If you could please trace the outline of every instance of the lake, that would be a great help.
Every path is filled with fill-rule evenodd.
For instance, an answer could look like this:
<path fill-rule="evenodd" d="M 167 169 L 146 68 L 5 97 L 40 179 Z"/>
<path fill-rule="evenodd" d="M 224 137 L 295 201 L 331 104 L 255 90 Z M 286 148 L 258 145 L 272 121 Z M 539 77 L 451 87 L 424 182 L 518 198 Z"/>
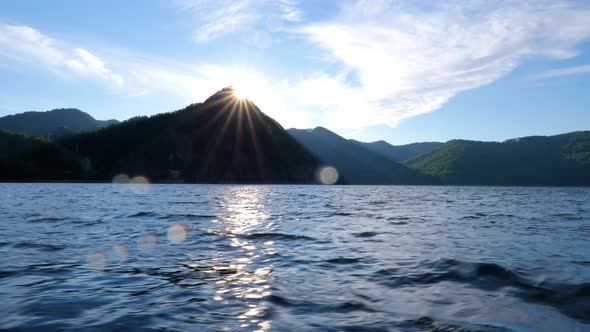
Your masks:
<path fill-rule="evenodd" d="M 144 184 L 134 185 L 88 184 L 8 184 L 0 184 L 0 328 L 7 330 L 50 330 L 298 331 L 590 331 L 590 188 L 454 187 L 387 186 L 263 186 Z"/>

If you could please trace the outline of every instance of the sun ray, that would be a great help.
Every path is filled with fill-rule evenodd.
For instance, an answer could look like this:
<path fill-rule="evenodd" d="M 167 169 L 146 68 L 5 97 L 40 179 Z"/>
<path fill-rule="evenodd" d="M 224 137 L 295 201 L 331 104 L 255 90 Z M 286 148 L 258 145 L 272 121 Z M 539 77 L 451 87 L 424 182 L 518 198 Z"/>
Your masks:
<path fill-rule="evenodd" d="M 263 178 L 263 173 L 264 171 L 262 162 L 263 158 L 262 152 L 258 143 L 258 139 L 251 116 L 250 112 L 246 112 L 247 123 L 248 125 L 249 131 L 249 135 L 252 141 L 253 146 L 255 154 L 256 162 L 258 166 L 258 175 L 261 181 Z"/>
<path fill-rule="evenodd" d="M 231 108 L 224 123 L 223 124 L 221 129 L 215 137 L 213 138 L 213 142 L 206 153 L 204 165 L 208 165 L 213 158 L 213 154 L 220 142 L 231 119 L 234 112 L 237 101 L 233 98 L 226 100 L 227 97 L 222 98 L 226 101 L 225 105 L 217 113 L 214 117 L 206 126 L 211 126 L 219 120 L 228 110 L 228 108 Z M 202 174 L 206 170 L 201 170 Z"/>

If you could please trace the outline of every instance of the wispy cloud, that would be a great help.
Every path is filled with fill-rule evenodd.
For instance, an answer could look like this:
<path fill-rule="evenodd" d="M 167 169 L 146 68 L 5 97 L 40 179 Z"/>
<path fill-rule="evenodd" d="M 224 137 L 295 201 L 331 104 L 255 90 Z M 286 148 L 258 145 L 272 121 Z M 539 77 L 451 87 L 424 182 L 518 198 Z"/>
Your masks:
<path fill-rule="evenodd" d="M 504 76 L 532 56 L 544 56 L 556 59 L 570 58 L 577 55 L 575 46 L 590 37 L 590 5 L 563 1 L 446 1 L 426 4 L 420 1 L 361 0 L 346 6 L 337 18 L 331 21 L 303 26 L 297 31 L 328 52 L 332 60 L 343 68 L 338 73 L 319 73 L 307 80 L 298 83 L 294 88 L 303 101 L 319 109 L 324 121 L 334 126 L 353 127 L 383 124 L 395 125 L 402 119 L 434 111 L 458 93 L 490 83 Z M 349 73 L 354 73 L 358 79 L 351 81 Z"/>
<path fill-rule="evenodd" d="M 0 56 L 6 61 L 17 63 L 25 63 L 29 65 L 42 67 L 61 75 L 71 75 L 79 77 L 86 77 L 100 80 L 113 87 L 120 87 L 125 83 L 122 77 L 108 68 L 104 61 L 84 48 L 76 47 L 50 37 L 29 26 L 4 24 L 0 23 Z"/>
<path fill-rule="evenodd" d="M 180 8 L 191 13 L 195 18 L 197 22 L 197 26 L 194 31 L 194 40 L 198 43 L 203 43 L 228 34 L 246 29 L 252 29 L 257 25 L 261 25 L 272 32 L 280 29 L 284 22 L 298 22 L 302 20 L 303 16 L 302 12 L 298 7 L 298 1 L 294 0 L 175 0 Z"/>
<path fill-rule="evenodd" d="M 298 2 L 295 0 L 279 0 L 279 8 L 282 13 L 281 17 L 287 21 L 294 22 L 298 22 L 303 19 L 303 15 L 302 11 L 298 7 Z"/>
<path fill-rule="evenodd" d="M 214 1 L 208 0 L 177 0 L 182 9 L 189 10 L 196 18 L 199 24 L 194 33 L 194 40 L 199 43 L 205 42 L 220 36 L 234 31 L 241 27 L 252 23 L 257 20 L 258 15 L 254 9 L 257 0 L 218 0 Z"/>
<path fill-rule="evenodd" d="M 590 65 L 580 65 L 582 66 L 577 66 L 557 69 L 545 71 L 533 76 L 532 79 L 542 79 L 574 75 L 581 74 L 590 73 Z"/>

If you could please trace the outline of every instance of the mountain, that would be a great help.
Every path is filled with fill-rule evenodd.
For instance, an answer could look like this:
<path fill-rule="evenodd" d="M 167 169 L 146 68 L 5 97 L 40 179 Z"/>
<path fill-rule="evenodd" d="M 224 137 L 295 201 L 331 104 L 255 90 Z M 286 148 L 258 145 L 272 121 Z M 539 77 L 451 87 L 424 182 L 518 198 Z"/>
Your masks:
<path fill-rule="evenodd" d="M 322 127 L 318 127 L 311 130 L 289 129 L 288 133 L 304 146 L 317 158 L 325 164 L 335 167 L 339 173 L 342 183 L 353 184 L 424 184 L 434 181 L 420 173 L 377 153 L 367 149 L 363 146 L 342 137 Z"/>
<path fill-rule="evenodd" d="M 537 136 L 514 139 L 503 142 L 485 142 L 461 140 L 452 140 L 431 151 L 406 162 L 409 166 L 430 175 L 439 177 L 444 184 L 481 185 L 590 185 L 590 131 L 581 131 L 553 136 Z"/>
<path fill-rule="evenodd" d="M 316 183 L 319 171 L 323 165 L 333 166 L 340 174 L 338 184 L 437 184 L 460 185 L 531 185 L 590 186 L 590 130 L 551 136 L 533 136 L 498 142 L 455 140 L 444 143 L 431 142 L 394 146 L 382 141 L 366 143 L 346 139 L 322 127 L 309 130 L 291 129 L 287 131 L 249 100 L 236 98 L 231 88 L 224 88 L 204 101 L 174 112 L 133 118 L 121 123 L 94 120 L 91 116 L 76 109 L 60 109 L 47 112 L 31 112 L 0 118 L 0 127 L 32 135 L 51 136 L 52 140 L 0 130 L 0 181 L 37 180 L 94 180 L 109 181 L 122 172 L 130 176 L 148 176 L 151 180 L 208 183 Z"/>
<path fill-rule="evenodd" d="M 155 180 L 172 180 L 211 183 L 310 183 L 314 181 L 315 172 L 319 164 L 315 158 L 289 135 L 276 121 L 266 115 L 251 101 L 235 98 L 232 88 L 225 88 L 201 103 L 191 105 L 179 111 L 148 117 L 139 117 L 92 132 L 80 134 L 60 141 L 67 148 L 78 153 L 81 158 L 89 158 L 92 166 L 90 177 L 97 179 L 110 179 L 118 173 L 147 176 Z"/>
<path fill-rule="evenodd" d="M 374 142 L 367 143 L 354 140 L 349 140 L 351 141 L 379 154 L 380 154 L 394 161 L 401 162 L 411 159 L 419 155 L 430 151 L 444 144 L 440 142 L 427 142 L 413 143 L 405 145 L 392 145 L 382 140 Z"/>
<path fill-rule="evenodd" d="M 0 130 L 0 180 L 58 180 L 78 178 L 82 175 L 82 165 L 79 159 L 71 152 L 53 143 L 47 142 L 41 138 L 31 137 Z"/>
<path fill-rule="evenodd" d="M 56 109 L 45 112 L 28 112 L 0 117 L 0 128 L 8 131 L 20 133 L 31 136 L 60 137 L 81 132 L 92 131 L 117 123 L 117 120 L 109 120 L 103 121 L 95 119 L 90 115 L 77 109 L 71 109 Z"/>

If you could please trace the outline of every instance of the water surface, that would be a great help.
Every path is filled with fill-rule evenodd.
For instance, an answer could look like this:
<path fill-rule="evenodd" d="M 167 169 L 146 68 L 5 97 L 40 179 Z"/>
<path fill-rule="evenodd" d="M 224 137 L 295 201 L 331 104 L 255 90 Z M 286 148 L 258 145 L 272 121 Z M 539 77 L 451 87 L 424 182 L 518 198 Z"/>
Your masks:
<path fill-rule="evenodd" d="M 405 186 L 275 186 L 155 185 L 139 188 L 106 184 L 0 184 L 0 328 L 11 330 L 85 330 L 312 331 L 590 331 L 590 188 L 419 187 Z"/>

